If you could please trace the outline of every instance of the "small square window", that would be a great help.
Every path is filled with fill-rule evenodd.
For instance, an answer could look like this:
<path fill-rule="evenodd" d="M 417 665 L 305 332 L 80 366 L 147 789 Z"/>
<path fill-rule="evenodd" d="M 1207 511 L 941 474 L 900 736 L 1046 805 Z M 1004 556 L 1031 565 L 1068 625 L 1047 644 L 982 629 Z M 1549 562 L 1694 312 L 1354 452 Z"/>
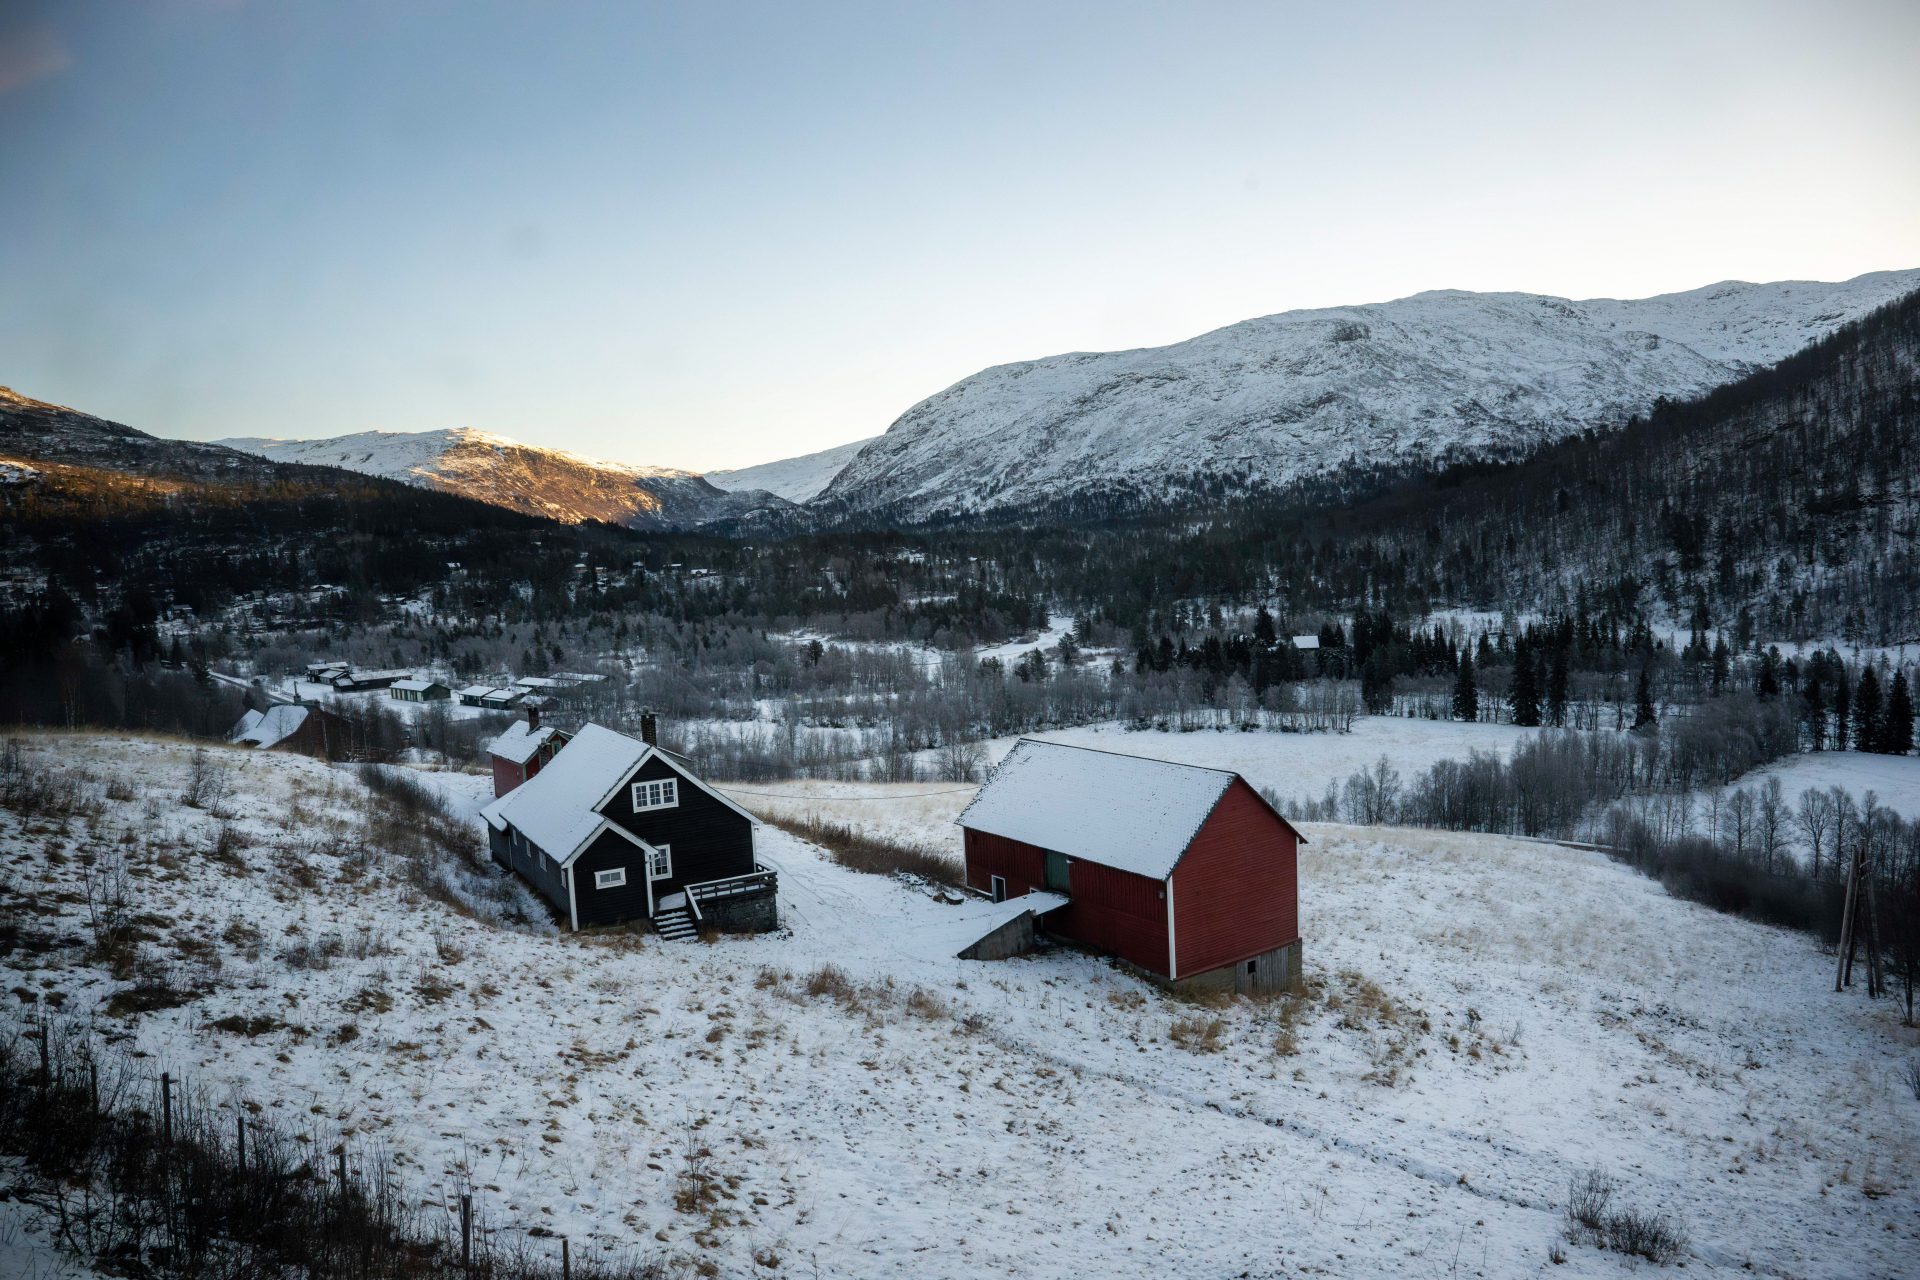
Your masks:
<path fill-rule="evenodd" d="M 633 783 L 631 799 L 632 807 L 636 812 L 662 808 L 677 807 L 677 779 L 665 779 Z"/>
<path fill-rule="evenodd" d="M 623 867 L 606 870 L 600 870 L 595 873 L 595 887 L 599 890 L 609 889 L 624 886 L 626 882 L 626 871 Z"/>

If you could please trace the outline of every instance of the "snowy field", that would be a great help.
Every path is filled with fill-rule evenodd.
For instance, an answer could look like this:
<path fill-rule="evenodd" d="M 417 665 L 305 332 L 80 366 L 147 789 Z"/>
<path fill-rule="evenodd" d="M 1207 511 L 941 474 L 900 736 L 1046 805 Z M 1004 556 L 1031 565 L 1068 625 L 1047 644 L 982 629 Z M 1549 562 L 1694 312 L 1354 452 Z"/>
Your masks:
<path fill-rule="evenodd" d="M 1769 777 L 1779 777 L 1789 804 L 1797 804 L 1802 792 L 1840 787 L 1859 800 L 1872 790 L 1878 803 L 1911 820 L 1920 818 L 1920 756 L 1891 756 L 1848 751 L 1831 751 L 1793 755 L 1742 777 L 1735 785 L 1750 789 L 1764 784 Z"/>
<path fill-rule="evenodd" d="M 494 924 L 419 898 L 380 857 L 356 867 L 356 817 L 369 803 L 354 776 L 303 758 L 231 752 L 233 862 L 205 856 L 222 819 L 178 806 L 187 753 L 179 744 L 42 736 L 25 740 L 34 767 L 75 766 L 131 784 L 135 797 L 59 827 L 0 816 L 0 868 L 31 924 L 80 939 L 85 908 L 68 894 L 74 858 L 122 850 L 174 982 L 197 993 L 189 1003 L 124 1022 L 103 1008 L 118 985 L 71 948 L 9 957 L 13 989 L 113 1029 L 215 1097 L 250 1097 L 289 1125 L 332 1124 L 390 1152 L 415 1194 L 442 1201 L 469 1179 L 490 1222 L 567 1233 L 579 1247 L 639 1248 L 741 1274 L 923 1277 L 1624 1275 L 1617 1257 L 1559 1243 L 1567 1181 L 1592 1166 L 1618 1178 L 1624 1203 L 1684 1218 L 1696 1274 L 1902 1276 L 1920 1255 L 1920 1105 L 1895 1090 L 1894 1067 L 1917 1048 L 1891 1007 L 1829 993 L 1829 964 L 1804 939 L 1709 913 L 1594 855 L 1542 843 L 1418 832 L 1311 826 L 1302 864 L 1303 925 L 1314 994 L 1302 1000 L 1202 1008 L 1180 1004 L 1091 957 L 1067 951 L 992 965 L 946 959 L 959 911 L 918 890 L 834 867 L 816 849 L 768 828 L 760 856 L 781 871 L 783 934 L 702 945 Z M 351 945 L 326 968 L 291 968 L 288 949 L 334 935 Z M 265 1012 L 282 1025 L 250 1038 L 213 1024 Z M 845 988 L 811 978 L 829 962 L 845 972 Z M 1176 1021 L 1220 1026 L 1176 1043 Z M 437 781 L 475 797 L 479 779 Z"/>

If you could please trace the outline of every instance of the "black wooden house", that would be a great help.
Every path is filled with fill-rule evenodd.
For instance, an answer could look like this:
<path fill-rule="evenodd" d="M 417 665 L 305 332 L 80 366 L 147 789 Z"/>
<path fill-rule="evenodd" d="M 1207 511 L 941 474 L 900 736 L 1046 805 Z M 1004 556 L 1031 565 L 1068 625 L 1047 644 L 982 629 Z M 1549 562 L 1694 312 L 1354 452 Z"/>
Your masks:
<path fill-rule="evenodd" d="M 760 932 L 777 927 L 776 874 L 755 861 L 756 818 L 696 777 L 684 758 L 590 722 L 567 742 L 537 774 L 484 808 L 493 859 L 524 877 L 574 929 L 649 919 L 666 938 L 688 938 L 704 928 Z"/>

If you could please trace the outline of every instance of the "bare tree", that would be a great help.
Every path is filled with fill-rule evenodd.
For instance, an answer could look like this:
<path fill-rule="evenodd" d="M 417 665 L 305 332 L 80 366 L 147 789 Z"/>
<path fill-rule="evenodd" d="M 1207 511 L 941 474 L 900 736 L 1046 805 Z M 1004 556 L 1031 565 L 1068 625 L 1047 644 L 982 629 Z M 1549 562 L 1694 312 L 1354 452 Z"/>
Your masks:
<path fill-rule="evenodd" d="M 1812 858 L 1812 875 L 1817 880 L 1821 877 L 1823 866 L 1823 855 L 1835 816 L 1833 800 L 1828 794 L 1809 788 L 1801 794 L 1794 817 L 1796 825 L 1810 846 Z"/>

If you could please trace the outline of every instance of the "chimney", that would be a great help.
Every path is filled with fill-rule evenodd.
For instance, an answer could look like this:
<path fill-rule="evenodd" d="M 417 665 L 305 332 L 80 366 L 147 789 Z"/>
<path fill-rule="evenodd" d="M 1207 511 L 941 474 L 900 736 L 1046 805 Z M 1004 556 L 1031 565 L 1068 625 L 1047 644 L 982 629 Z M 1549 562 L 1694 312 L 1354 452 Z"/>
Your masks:
<path fill-rule="evenodd" d="M 658 718 L 651 709 L 646 709 L 641 713 L 640 722 L 640 733 L 642 741 L 649 746 L 658 746 Z"/>
<path fill-rule="evenodd" d="M 523 708 L 529 732 L 539 729 L 540 715 L 540 709 L 539 705 L 529 702 Z"/>

